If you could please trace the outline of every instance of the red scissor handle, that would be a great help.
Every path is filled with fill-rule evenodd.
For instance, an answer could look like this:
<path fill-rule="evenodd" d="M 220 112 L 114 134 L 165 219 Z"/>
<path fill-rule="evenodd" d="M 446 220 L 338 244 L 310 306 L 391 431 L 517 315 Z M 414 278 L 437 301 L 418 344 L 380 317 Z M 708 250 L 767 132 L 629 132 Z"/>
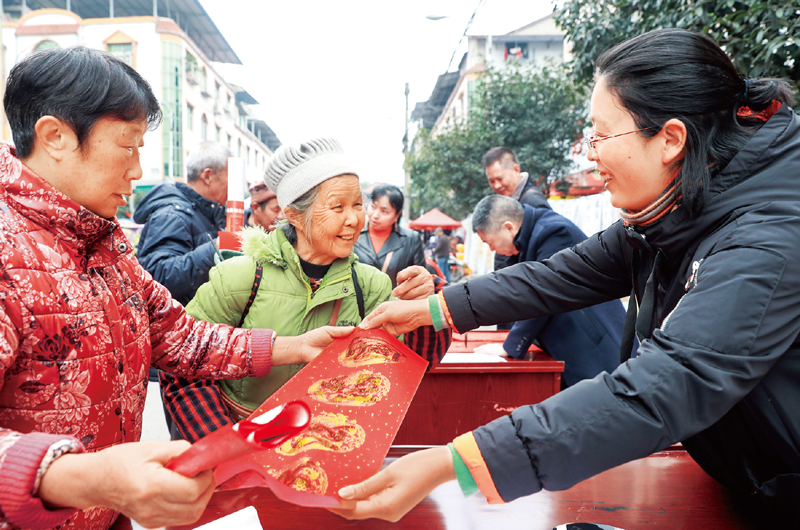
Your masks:
<path fill-rule="evenodd" d="M 258 422 L 260 417 L 250 420 L 244 420 L 234 425 L 229 425 L 219 429 L 195 443 L 185 452 L 169 461 L 165 467 L 188 477 L 192 477 L 205 470 L 212 469 L 223 462 L 254 452 L 275 447 L 304 430 L 310 422 L 311 414 L 308 405 L 301 401 L 294 401 L 285 405 L 273 419 L 263 424 Z"/>

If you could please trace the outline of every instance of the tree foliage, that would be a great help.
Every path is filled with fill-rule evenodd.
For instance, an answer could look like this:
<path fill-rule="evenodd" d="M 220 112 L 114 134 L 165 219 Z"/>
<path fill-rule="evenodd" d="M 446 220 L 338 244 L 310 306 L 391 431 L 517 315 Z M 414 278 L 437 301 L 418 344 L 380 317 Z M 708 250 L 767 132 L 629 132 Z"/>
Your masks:
<path fill-rule="evenodd" d="M 800 86 L 800 4 L 780 0 L 752 1 L 730 0 L 566 0 L 556 18 L 573 44 L 573 70 L 580 83 L 589 84 L 592 79 L 594 62 L 603 50 L 615 44 L 650 30 L 671 27 L 684 28 L 707 34 L 725 49 L 738 68 L 746 77 L 775 76 L 791 79 L 796 86 Z"/>
<path fill-rule="evenodd" d="M 563 65 L 550 65 L 539 68 L 522 67 L 516 62 L 504 68 L 488 68 L 480 78 L 472 81 L 470 112 L 467 120 L 444 129 L 435 136 L 424 133 L 414 141 L 421 146 L 406 162 L 412 181 L 412 218 L 434 207 L 457 219 L 467 217 L 481 198 L 492 193 L 480 162 L 484 153 L 494 146 L 505 146 L 515 150 L 522 168 L 545 189 L 568 173 L 571 162 L 568 156 L 574 144 L 580 140 L 586 115 L 586 95 L 571 82 Z"/>

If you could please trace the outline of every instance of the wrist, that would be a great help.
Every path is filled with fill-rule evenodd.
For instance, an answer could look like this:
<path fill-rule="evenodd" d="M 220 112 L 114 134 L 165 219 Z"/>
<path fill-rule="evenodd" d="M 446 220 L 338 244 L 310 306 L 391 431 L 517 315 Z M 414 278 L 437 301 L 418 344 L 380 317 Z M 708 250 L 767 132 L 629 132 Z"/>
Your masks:
<path fill-rule="evenodd" d="M 276 336 L 272 346 L 272 365 L 277 366 L 300 363 L 302 359 L 301 352 L 301 345 L 297 336 Z"/>

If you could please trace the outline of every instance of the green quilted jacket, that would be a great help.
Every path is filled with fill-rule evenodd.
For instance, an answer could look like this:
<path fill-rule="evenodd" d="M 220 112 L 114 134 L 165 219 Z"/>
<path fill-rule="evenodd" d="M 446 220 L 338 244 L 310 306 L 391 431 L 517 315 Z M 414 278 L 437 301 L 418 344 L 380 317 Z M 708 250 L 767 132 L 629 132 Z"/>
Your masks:
<path fill-rule="evenodd" d="M 282 230 L 278 229 L 268 234 L 257 228 L 247 228 L 243 233 L 242 255 L 225 260 L 210 271 L 208 282 L 200 287 L 193 299 L 186 308 L 187 313 L 198 319 L 210 322 L 238 325 L 252 290 L 257 261 L 263 265 L 263 276 L 255 299 L 242 325 L 243 328 L 271 328 L 280 336 L 295 336 L 329 324 L 336 299 L 342 299 L 336 326 L 357 325 L 361 321 L 350 269 L 354 267 L 363 295 L 366 315 L 383 302 L 391 299 L 392 286 L 389 277 L 373 267 L 359 263 L 354 253 L 333 263 L 316 291 L 312 292 L 308 278 L 303 272 L 296 252 Z M 269 374 L 261 378 L 251 377 L 218 383 L 228 397 L 250 409 L 255 409 L 305 365 L 273 366 Z"/>

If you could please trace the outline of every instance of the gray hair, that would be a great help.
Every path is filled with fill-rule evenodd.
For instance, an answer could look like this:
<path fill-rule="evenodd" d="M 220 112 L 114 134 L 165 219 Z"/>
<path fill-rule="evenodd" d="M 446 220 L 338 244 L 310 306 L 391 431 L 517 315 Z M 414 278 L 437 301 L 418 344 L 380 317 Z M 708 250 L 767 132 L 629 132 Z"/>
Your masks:
<path fill-rule="evenodd" d="M 187 159 L 187 182 L 194 182 L 197 180 L 204 169 L 209 168 L 218 173 L 227 168 L 227 162 L 229 157 L 233 156 L 232 152 L 229 148 L 218 142 L 206 141 L 198 145 L 189 155 Z"/>
<path fill-rule="evenodd" d="M 311 228 L 312 210 L 314 205 L 319 195 L 319 191 L 320 185 L 317 185 L 302 195 L 286 208 L 291 208 L 297 211 L 301 214 L 304 229 L 310 243 L 312 236 Z M 295 227 L 286 218 L 277 226 L 283 230 L 288 241 L 294 246 L 297 242 L 297 232 Z"/>
<path fill-rule="evenodd" d="M 473 231 L 477 233 L 479 231 L 485 234 L 493 234 L 497 232 L 502 224 L 507 221 L 511 221 L 520 225 L 524 218 L 524 208 L 521 203 L 509 197 L 497 195 L 492 195 L 484 198 L 477 204 L 474 210 L 472 220 L 472 225 Z"/>

